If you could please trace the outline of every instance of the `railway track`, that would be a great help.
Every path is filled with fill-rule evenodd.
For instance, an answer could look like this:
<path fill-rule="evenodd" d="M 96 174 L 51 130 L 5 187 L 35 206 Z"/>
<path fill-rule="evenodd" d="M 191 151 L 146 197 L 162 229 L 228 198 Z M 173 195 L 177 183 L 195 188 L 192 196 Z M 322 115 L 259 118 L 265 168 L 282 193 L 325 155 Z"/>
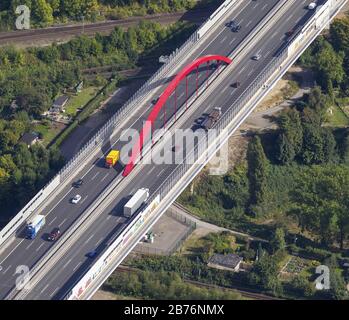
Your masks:
<path fill-rule="evenodd" d="M 77 24 L 66 26 L 51 27 L 47 28 L 5 32 L 0 33 L 0 45 L 33 43 L 45 41 L 63 41 L 63 40 L 83 33 L 87 35 L 91 36 L 97 33 L 109 33 L 117 26 L 125 28 L 138 24 L 142 20 L 158 22 L 162 24 L 166 24 L 175 22 L 179 20 L 187 21 L 195 23 L 201 23 L 209 16 L 212 11 L 212 8 L 204 8 L 185 12 L 181 12 L 161 14 L 148 15 L 140 17 L 133 17 L 117 20 L 111 20 L 103 22 L 84 24 L 86 25 Z"/>

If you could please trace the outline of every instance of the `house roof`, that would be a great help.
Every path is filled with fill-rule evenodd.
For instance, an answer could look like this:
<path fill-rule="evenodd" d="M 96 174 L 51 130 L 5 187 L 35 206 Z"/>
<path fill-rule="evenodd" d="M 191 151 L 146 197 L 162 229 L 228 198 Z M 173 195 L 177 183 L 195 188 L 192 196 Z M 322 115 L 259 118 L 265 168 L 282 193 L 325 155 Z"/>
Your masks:
<path fill-rule="evenodd" d="M 26 143 L 28 145 L 32 144 L 38 137 L 39 136 L 35 133 L 26 133 L 20 138 L 20 142 Z"/>
<path fill-rule="evenodd" d="M 61 96 L 59 97 L 54 101 L 53 105 L 56 106 L 60 106 L 60 107 L 64 106 L 67 101 L 68 101 L 69 97 L 67 96 Z"/>
<path fill-rule="evenodd" d="M 219 254 L 215 254 L 209 259 L 209 263 L 210 263 L 226 267 L 230 268 L 234 268 L 242 261 L 242 257 L 239 256 L 235 254 L 225 254 L 227 255 Z"/>

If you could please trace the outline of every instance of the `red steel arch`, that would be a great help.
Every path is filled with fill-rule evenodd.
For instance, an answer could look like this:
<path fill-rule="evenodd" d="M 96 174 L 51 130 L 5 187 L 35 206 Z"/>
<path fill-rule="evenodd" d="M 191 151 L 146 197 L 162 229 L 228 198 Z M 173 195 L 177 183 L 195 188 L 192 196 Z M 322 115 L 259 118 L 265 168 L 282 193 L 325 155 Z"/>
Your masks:
<path fill-rule="evenodd" d="M 126 166 L 122 176 L 126 177 L 133 169 L 136 161 L 138 157 L 143 146 L 144 141 L 150 133 L 151 128 L 153 127 L 154 123 L 169 97 L 170 97 L 177 87 L 182 80 L 194 70 L 203 64 L 212 61 L 222 61 L 229 64 L 233 61 L 229 58 L 224 56 L 216 55 L 207 55 L 209 56 L 204 56 L 197 59 L 188 65 L 178 73 L 175 77 L 169 84 L 166 88 L 163 93 L 159 98 L 157 102 L 154 106 L 147 119 L 148 125 L 143 126 L 138 140 L 133 147 L 130 161 Z"/>

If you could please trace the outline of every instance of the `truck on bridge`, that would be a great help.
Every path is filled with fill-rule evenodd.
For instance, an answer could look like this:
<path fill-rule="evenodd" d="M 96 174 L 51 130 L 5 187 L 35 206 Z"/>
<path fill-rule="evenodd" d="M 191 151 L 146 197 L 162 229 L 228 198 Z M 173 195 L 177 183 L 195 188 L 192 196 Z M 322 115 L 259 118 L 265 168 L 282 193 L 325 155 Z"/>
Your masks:
<path fill-rule="evenodd" d="M 215 107 L 210 114 L 206 116 L 201 125 L 205 130 L 207 130 L 211 129 L 221 116 L 222 112 L 220 107 Z"/>
<path fill-rule="evenodd" d="M 120 157 L 120 151 L 116 150 L 111 150 L 108 154 L 105 159 L 105 165 L 107 168 L 111 168 L 112 167 L 116 164 Z"/>
<path fill-rule="evenodd" d="M 142 188 L 137 190 L 137 191 L 127 203 L 125 204 L 124 209 L 124 216 L 127 217 L 131 217 L 141 206 L 144 202 L 146 202 L 149 196 L 149 189 L 145 188 Z"/>
<path fill-rule="evenodd" d="M 26 227 L 26 232 L 27 238 L 32 239 L 34 239 L 40 230 L 45 224 L 45 216 L 41 215 L 37 215 L 30 221 L 29 221 Z"/>

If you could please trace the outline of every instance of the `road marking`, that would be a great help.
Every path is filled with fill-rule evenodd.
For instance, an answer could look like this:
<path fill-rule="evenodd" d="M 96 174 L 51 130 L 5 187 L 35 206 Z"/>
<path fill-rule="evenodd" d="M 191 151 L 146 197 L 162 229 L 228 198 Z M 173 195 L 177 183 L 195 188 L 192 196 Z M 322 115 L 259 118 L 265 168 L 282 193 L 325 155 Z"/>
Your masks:
<path fill-rule="evenodd" d="M 110 215 L 109 214 L 106 220 L 108 220 L 113 216 Z"/>
<path fill-rule="evenodd" d="M 11 264 L 10 266 L 6 268 L 3 272 L 4 275 L 12 266 Z"/>
<path fill-rule="evenodd" d="M 234 37 L 230 42 L 230 46 L 236 39 L 236 37 Z"/>
<path fill-rule="evenodd" d="M 21 240 L 13 250 L 0 262 L 0 265 L 2 265 L 5 260 L 14 252 L 17 248 L 24 240 L 25 239 Z"/>
<path fill-rule="evenodd" d="M 100 173 L 101 172 L 97 172 L 91 179 L 92 180 L 94 180 Z"/>
<path fill-rule="evenodd" d="M 37 253 L 40 249 L 41 249 L 44 244 L 43 242 L 36 250 Z"/>
<path fill-rule="evenodd" d="M 48 224 L 49 226 L 53 224 L 52 223 L 57 219 L 57 216 L 55 216 L 52 221 Z"/>
<path fill-rule="evenodd" d="M 248 74 L 249 77 L 254 71 L 254 69 L 251 69 L 251 70 Z"/>
<path fill-rule="evenodd" d="M 57 287 L 50 295 L 50 297 L 53 297 L 55 293 L 59 290 L 59 287 Z"/>
<path fill-rule="evenodd" d="M 244 20 L 245 19 L 241 19 L 239 23 L 237 24 L 241 25 Z"/>
<path fill-rule="evenodd" d="M 85 201 L 85 199 L 86 201 L 89 196 L 88 194 L 81 202 L 82 205 Z"/>
<path fill-rule="evenodd" d="M 252 20 L 250 20 L 246 25 L 247 28 L 252 22 Z"/>
<path fill-rule="evenodd" d="M 93 238 L 95 234 L 93 234 L 85 241 L 85 245 L 86 244 Z"/>
<path fill-rule="evenodd" d="M 165 168 L 161 170 L 157 175 L 158 178 L 165 170 Z"/>
<path fill-rule="evenodd" d="M 271 50 L 270 50 L 264 55 L 267 56 L 270 54 Z"/>
<path fill-rule="evenodd" d="M 65 265 L 61 268 L 64 269 L 65 269 L 68 264 L 72 261 L 72 258 L 68 260 L 66 264 L 63 264 Z"/>
<path fill-rule="evenodd" d="M 103 181 L 108 177 L 109 173 L 108 173 L 100 180 Z"/>
<path fill-rule="evenodd" d="M 243 65 L 245 66 L 237 73 L 239 75 L 246 69 L 247 65 Z"/>
<path fill-rule="evenodd" d="M 262 7 L 262 11 L 264 11 L 268 5 L 267 3 Z"/>
<path fill-rule="evenodd" d="M 154 166 L 148 171 L 147 175 L 149 175 L 155 170 L 155 166 Z"/>
<path fill-rule="evenodd" d="M 97 247 L 104 239 L 104 237 L 100 239 L 96 244 Z"/>
<path fill-rule="evenodd" d="M 49 284 L 47 284 L 43 289 L 41 292 L 42 294 L 49 286 Z"/>
<path fill-rule="evenodd" d="M 180 99 L 183 95 L 184 97 L 184 91 L 178 98 Z"/>
<path fill-rule="evenodd" d="M 74 268 L 73 271 L 75 271 L 82 263 L 83 262 L 79 262 Z"/>
<path fill-rule="evenodd" d="M 223 94 L 229 87 L 227 86 L 225 87 L 224 88 L 222 91 Z"/>
<path fill-rule="evenodd" d="M 225 42 L 227 38 L 227 36 L 225 36 L 220 42 L 221 44 Z"/>
<path fill-rule="evenodd" d="M 258 5 L 259 7 L 259 2 L 257 2 L 253 7 L 254 10 Z"/>
<path fill-rule="evenodd" d="M 29 242 L 31 243 L 26 247 L 26 251 L 27 250 L 34 244 L 34 241 Z"/>
<path fill-rule="evenodd" d="M 59 228 L 60 227 L 66 222 L 67 218 L 66 218 L 59 224 Z"/>

